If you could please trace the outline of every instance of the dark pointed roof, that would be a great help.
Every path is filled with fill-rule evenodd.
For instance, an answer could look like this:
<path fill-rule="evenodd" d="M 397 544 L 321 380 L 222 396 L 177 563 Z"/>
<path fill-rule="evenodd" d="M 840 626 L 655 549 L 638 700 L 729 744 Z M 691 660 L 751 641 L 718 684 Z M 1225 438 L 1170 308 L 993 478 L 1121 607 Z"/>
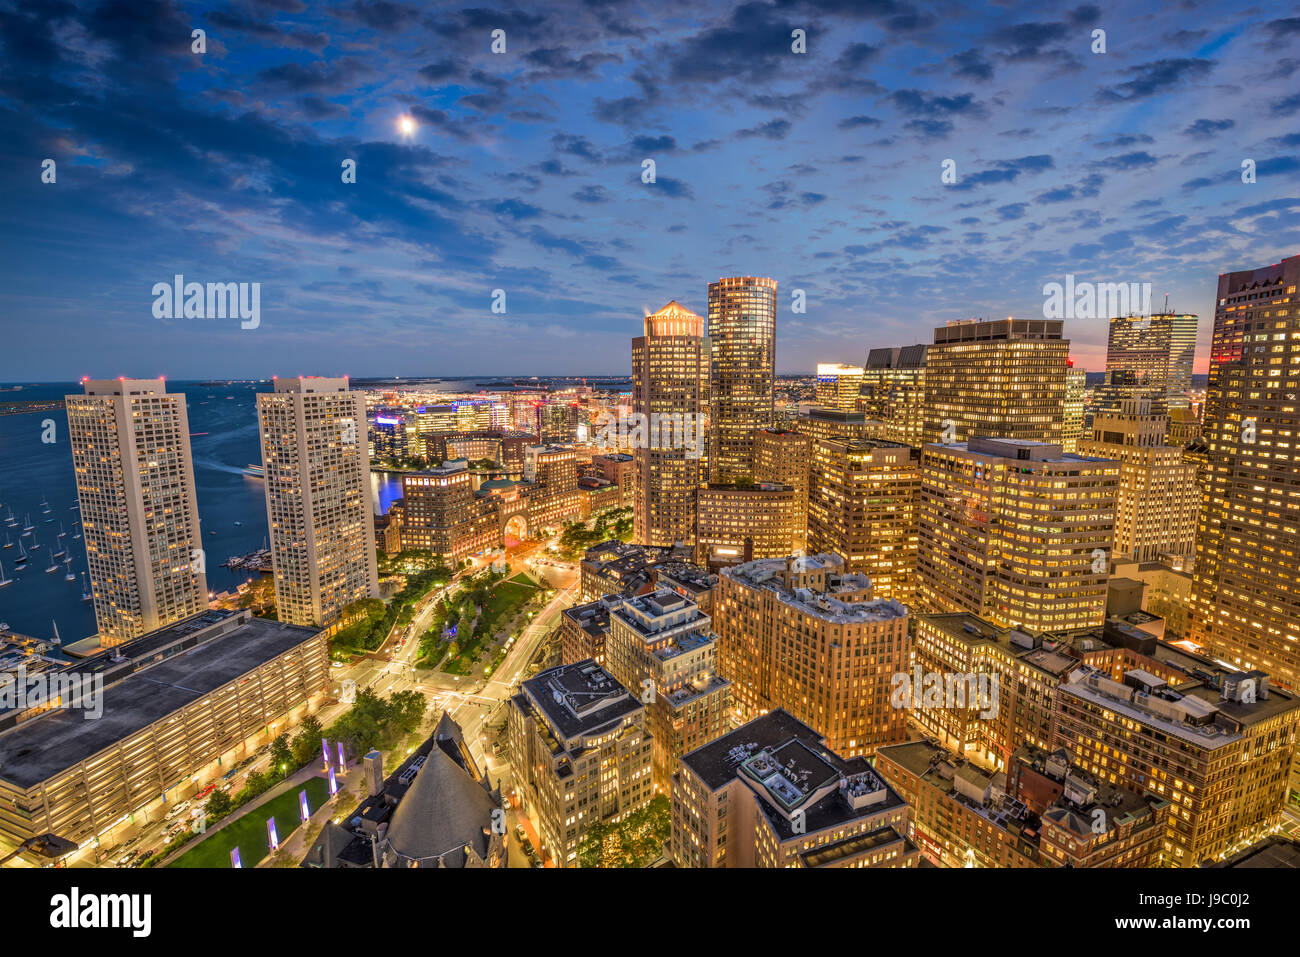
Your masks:
<path fill-rule="evenodd" d="M 488 858 L 493 811 L 501 808 L 500 792 L 488 792 L 473 773 L 469 772 L 440 747 L 434 747 L 394 812 L 385 838 L 389 850 L 422 866 L 462 867 L 465 862 L 465 846 L 469 847 L 481 858 Z M 444 722 L 451 721 L 445 712 L 437 733 L 441 738 Z M 458 740 L 461 730 L 450 722 Z"/>

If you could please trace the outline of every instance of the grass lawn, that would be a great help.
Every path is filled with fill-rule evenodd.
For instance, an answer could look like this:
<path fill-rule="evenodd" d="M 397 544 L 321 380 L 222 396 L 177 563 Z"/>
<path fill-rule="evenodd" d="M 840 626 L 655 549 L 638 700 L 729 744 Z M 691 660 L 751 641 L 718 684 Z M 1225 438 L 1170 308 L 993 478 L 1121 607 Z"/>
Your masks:
<path fill-rule="evenodd" d="M 299 825 L 298 793 L 305 789 L 307 793 L 309 810 L 313 813 L 323 805 L 328 796 L 328 782 L 325 778 L 315 777 L 268 802 L 216 832 L 167 866 L 183 868 L 231 868 L 230 853 L 232 847 L 239 845 L 242 868 L 252 868 L 269 853 L 266 821 L 268 817 L 275 816 L 278 839 L 283 844 Z"/>
<path fill-rule="evenodd" d="M 443 670 L 449 674 L 470 675 L 486 646 L 495 638 L 496 630 L 511 619 L 533 598 L 542 590 L 531 578 L 521 572 L 510 579 L 497 584 L 490 593 L 475 627 L 476 637 L 467 640 L 461 645 L 460 654 L 443 664 Z"/>

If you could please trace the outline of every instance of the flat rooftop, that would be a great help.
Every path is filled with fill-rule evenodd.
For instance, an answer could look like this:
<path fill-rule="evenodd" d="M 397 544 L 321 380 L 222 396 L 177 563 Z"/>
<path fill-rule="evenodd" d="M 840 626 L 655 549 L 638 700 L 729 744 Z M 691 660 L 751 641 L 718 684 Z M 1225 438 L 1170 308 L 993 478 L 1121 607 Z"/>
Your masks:
<path fill-rule="evenodd" d="M 522 683 L 523 694 L 515 697 L 525 699 L 541 712 L 562 738 L 566 739 L 598 732 L 642 708 L 641 703 L 604 669 L 591 659 L 549 669 Z"/>
<path fill-rule="evenodd" d="M 313 629 L 252 617 L 231 631 L 148 666 L 112 684 L 106 683 L 102 697 L 103 713 L 98 720 L 87 720 L 82 710 L 54 709 L 0 734 L 0 778 L 21 789 L 33 788 L 148 726 L 184 708 L 213 691 L 304 643 L 320 633 Z M 183 624 L 144 637 L 146 643 Z"/>
<path fill-rule="evenodd" d="M 783 603 L 796 607 L 803 613 L 829 622 L 847 624 L 889 621 L 909 616 L 908 608 L 894 599 L 873 599 L 865 601 L 843 601 L 835 593 L 860 591 L 870 586 L 870 578 L 859 573 L 836 576 L 829 571 L 841 568 L 827 556 L 804 556 L 794 561 L 793 570 L 797 573 L 827 569 L 827 592 L 817 592 L 804 588 L 788 589 L 785 584 L 786 558 L 759 559 L 725 568 L 720 573 L 750 587 L 770 589 Z"/>

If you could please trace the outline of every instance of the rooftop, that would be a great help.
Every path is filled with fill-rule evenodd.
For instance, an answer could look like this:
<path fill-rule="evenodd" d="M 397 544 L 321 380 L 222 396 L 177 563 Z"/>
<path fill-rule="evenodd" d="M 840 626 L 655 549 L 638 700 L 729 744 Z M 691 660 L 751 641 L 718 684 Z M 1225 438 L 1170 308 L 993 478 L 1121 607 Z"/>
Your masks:
<path fill-rule="evenodd" d="M 203 640 L 156 663 L 144 664 L 120 680 L 105 684 L 102 697 L 103 715 L 97 720 L 86 720 L 84 711 L 63 709 L 51 710 L 0 734 L 0 778 L 19 788 L 32 788 L 145 728 L 172 715 L 206 695 L 317 636 L 316 630 L 243 615 L 214 640 Z M 201 615 L 137 639 L 136 651 L 142 654 L 166 639 L 193 635 L 195 620 L 208 617 Z M 108 655 L 102 655 L 73 667 L 81 669 L 112 664 Z M 223 615 L 215 624 L 224 624 L 229 615 Z"/>
<path fill-rule="evenodd" d="M 586 660 L 549 669 L 524 682 L 516 699 L 524 698 L 543 714 L 550 725 L 564 739 L 597 733 L 641 709 L 643 705 L 593 659 Z"/>

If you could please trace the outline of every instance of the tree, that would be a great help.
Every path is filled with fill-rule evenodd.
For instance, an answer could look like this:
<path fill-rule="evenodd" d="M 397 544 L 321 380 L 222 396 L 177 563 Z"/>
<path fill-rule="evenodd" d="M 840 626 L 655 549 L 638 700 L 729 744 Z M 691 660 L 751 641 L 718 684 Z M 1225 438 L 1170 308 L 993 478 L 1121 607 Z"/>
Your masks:
<path fill-rule="evenodd" d="M 289 746 L 287 734 L 281 734 L 272 741 L 270 748 L 270 775 L 275 778 L 283 777 L 297 768 L 293 768 L 293 756 Z"/>
<path fill-rule="evenodd" d="M 214 822 L 224 817 L 233 810 L 234 804 L 228 793 L 218 789 L 209 798 L 205 806 L 205 811 L 208 821 Z"/>
<path fill-rule="evenodd" d="M 644 867 L 663 853 L 663 848 L 671 833 L 671 806 L 667 796 L 659 795 L 650 801 L 648 805 L 632 813 L 619 823 L 599 822 L 589 828 L 578 847 L 578 860 L 581 867 L 617 868 L 637 868 Z"/>
<path fill-rule="evenodd" d="M 314 715 L 309 715 L 301 722 L 299 732 L 294 738 L 291 746 L 292 760 L 292 767 L 299 769 L 311 762 L 319 752 L 320 742 L 324 736 L 323 729 L 318 718 Z"/>

